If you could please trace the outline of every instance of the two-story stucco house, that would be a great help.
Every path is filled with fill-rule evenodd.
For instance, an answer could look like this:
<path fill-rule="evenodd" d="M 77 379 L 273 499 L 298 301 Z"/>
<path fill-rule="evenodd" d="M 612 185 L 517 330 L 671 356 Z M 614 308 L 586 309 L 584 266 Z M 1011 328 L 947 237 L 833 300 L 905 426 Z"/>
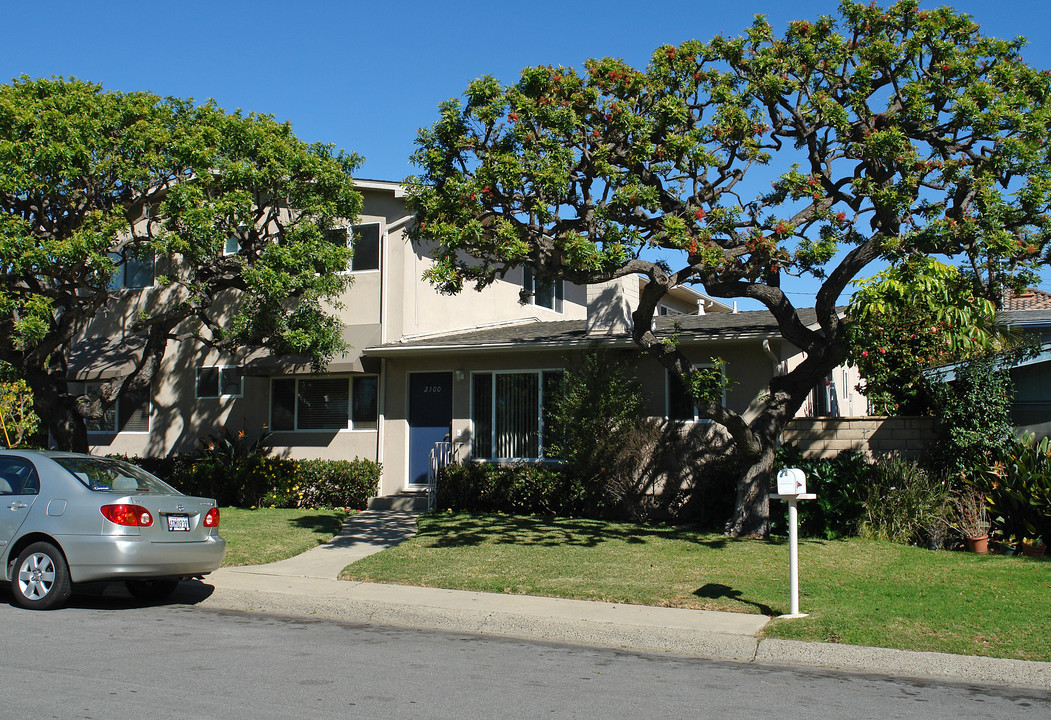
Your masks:
<path fill-rule="evenodd" d="M 543 406 L 561 372 L 583 351 L 596 346 L 635 349 L 629 333 L 630 312 L 644 280 L 633 276 L 601 287 L 539 282 L 526 270 L 513 273 L 480 293 L 469 290 L 455 296 L 442 295 L 421 278 L 430 258 L 409 242 L 406 231 L 414 217 L 406 212 L 401 184 L 358 179 L 365 206 L 354 226 L 332 235 L 335 242 L 354 242 L 353 281 L 339 312 L 349 350 L 329 364 L 324 374 L 313 374 L 303 361 L 252 350 L 224 357 L 186 339 L 171 346 L 149 394 L 127 398 L 89 433 L 93 452 L 150 456 L 192 450 L 197 439 L 222 425 L 254 437 L 267 427 L 276 453 L 295 458 L 368 458 L 382 462 L 381 496 L 424 485 L 431 449 L 449 435 L 459 456 L 499 460 L 544 458 Z M 782 340 L 769 313 L 742 311 L 683 287 L 665 298 L 657 325 L 678 328 L 681 344 L 698 365 L 720 356 L 734 382 L 724 401 L 741 412 L 771 376 L 798 361 L 799 351 Z M 71 379 L 85 390 L 124 367 L 122 329 L 140 302 L 163 302 L 163 291 L 152 287 L 152 269 L 128 264 L 119 280 L 128 290 L 126 307 L 112 309 L 81 343 L 82 360 L 71 365 Z M 643 357 L 639 370 L 653 415 L 687 423 L 702 422 L 658 363 Z M 855 395 L 856 378 L 837 370 L 801 412 L 805 414 L 864 415 L 864 400 Z"/>

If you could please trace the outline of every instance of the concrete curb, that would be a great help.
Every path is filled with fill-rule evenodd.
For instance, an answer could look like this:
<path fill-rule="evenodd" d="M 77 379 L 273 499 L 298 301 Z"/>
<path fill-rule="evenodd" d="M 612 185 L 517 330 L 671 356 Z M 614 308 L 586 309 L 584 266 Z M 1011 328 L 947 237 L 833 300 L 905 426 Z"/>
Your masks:
<path fill-rule="evenodd" d="M 755 638 L 768 619 L 763 616 L 648 607 L 525 596 L 504 595 L 296 577 L 266 575 L 232 570 L 219 571 L 212 594 L 194 604 L 201 609 L 306 617 L 358 624 L 368 624 L 493 636 L 676 655 L 734 662 L 813 668 L 976 685 L 991 685 L 1051 691 L 1051 663 L 1025 661 L 787 640 Z"/>
<path fill-rule="evenodd" d="M 287 560 L 267 565 L 221 568 L 207 578 L 211 594 L 197 594 L 187 601 L 200 609 L 316 618 L 341 622 L 486 635 L 658 653 L 737 662 L 826 669 L 976 685 L 984 684 L 1051 691 L 1051 663 L 787 640 L 756 638 L 769 619 L 760 615 L 665 608 L 335 580 L 347 564 L 409 538 L 416 532 L 416 513 L 366 511 L 347 518 L 340 534 L 325 544 Z"/>
<path fill-rule="evenodd" d="M 975 656 L 965 656 L 942 653 L 899 650 L 884 648 L 776 639 L 761 639 L 754 662 L 760 663 L 812 667 L 953 682 L 1051 690 L 1051 663 Z"/>

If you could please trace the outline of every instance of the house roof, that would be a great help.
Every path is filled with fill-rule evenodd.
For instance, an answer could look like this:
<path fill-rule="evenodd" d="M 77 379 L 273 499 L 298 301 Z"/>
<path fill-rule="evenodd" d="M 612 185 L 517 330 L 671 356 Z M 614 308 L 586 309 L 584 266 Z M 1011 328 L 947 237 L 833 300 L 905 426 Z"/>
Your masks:
<path fill-rule="evenodd" d="M 1035 288 L 1028 288 L 1022 293 L 1016 293 L 1011 290 L 1006 290 L 1000 310 L 1009 311 L 1051 310 L 1051 293 Z"/>
<path fill-rule="evenodd" d="M 1051 343 L 1045 343 L 1033 351 L 1020 353 L 1014 352 L 1003 353 L 996 356 L 994 367 L 999 370 L 1010 369 L 1051 362 Z M 959 369 L 967 364 L 967 360 L 946 365 L 930 368 L 922 372 L 928 379 L 938 382 L 950 382 L 956 379 L 956 374 Z"/>
<path fill-rule="evenodd" d="M 559 321 L 532 321 L 502 324 L 451 333 L 421 336 L 367 348 L 366 354 L 379 357 L 393 355 L 442 352 L 520 349 L 525 350 L 539 350 L 573 347 L 588 347 L 596 344 L 634 346 L 633 339 L 628 335 L 586 334 L 584 319 Z M 772 314 L 765 310 L 733 313 L 715 313 L 704 315 L 684 315 L 659 317 L 655 319 L 657 332 L 665 335 L 677 332 L 682 342 L 724 341 L 751 338 L 780 338 L 780 331 Z M 813 309 L 802 309 L 798 311 L 803 322 L 808 325 L 816 325 L 816 316 Z"/>
<path fill-rule="evenodd" d="M 1040 326 L 1046 327 L 1051 326 L 1051 309 L 1025 309 L 1019 310 L 1014 310 L 1002 311 L 997 314 L 998 321 L 1004 325 L 1017 327 Z"/>

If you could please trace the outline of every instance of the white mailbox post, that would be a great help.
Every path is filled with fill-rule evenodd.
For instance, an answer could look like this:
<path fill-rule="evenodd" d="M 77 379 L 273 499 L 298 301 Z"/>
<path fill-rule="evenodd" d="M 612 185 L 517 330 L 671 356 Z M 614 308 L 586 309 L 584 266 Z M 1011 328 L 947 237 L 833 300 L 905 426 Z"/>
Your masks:
<path fill-rule="evenodd" d="M 806 481 L 805 474 L 797 468 L 787 468 L 780 471 L 777 476 L 777 492 L 769 497 L 786 501 L 788 505 L 790 594 L 790 613 L 780 617 L 788 619 L 806 617 L 806 613 L 799 613 L 798 590 L 798 538 L 797 501 L 802 500 L 816 499 L 816 494 L 806 494 Z"/>

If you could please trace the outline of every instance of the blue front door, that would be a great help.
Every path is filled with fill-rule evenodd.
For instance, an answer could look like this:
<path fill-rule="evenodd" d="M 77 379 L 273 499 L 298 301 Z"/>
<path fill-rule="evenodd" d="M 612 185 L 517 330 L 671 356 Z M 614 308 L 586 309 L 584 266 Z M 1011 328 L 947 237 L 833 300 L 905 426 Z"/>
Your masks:
<path fill-rule="evenodd" d="M 451 431 L 452 407 L 452 374 L 447 372 L 437 373 L 412 373 L 409 377 L 409 485 L 426 485 L 431 451 L 437 443 L 447 439 Z"/>

